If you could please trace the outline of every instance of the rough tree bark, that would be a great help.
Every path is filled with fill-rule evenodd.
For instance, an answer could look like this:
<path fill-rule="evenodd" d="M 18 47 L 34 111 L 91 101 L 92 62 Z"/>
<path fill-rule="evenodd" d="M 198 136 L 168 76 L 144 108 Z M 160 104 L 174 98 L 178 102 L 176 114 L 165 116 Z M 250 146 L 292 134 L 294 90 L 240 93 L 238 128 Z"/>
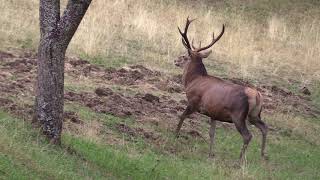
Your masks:
<path fill-rule="evenodd" d="M 49 138 L 51 143 L 57 144 L 61 144 L 61 136 L 63 117 L 64 95 L 64 60 L 66 51 L 69 44 L 92 0 L 69 0 L 66 8 L 61 18 L 60 15 L 60 0 L 40 0 L 40 7 L 39 11 L 40 19 L 40 41 L 38 49 L 37 78 L 36 92 L 35 109 L 35 116 L 42 126 L 44 134 Z"/>

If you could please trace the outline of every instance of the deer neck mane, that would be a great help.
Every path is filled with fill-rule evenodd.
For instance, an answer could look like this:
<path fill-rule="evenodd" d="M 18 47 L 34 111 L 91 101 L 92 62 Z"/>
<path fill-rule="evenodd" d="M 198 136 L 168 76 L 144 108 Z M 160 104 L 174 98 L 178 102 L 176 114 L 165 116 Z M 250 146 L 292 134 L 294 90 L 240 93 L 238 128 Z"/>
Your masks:
<path fill-rule="evenodd" d="M 191 60 L 184 68 L 183 77 L 182 75 L 182 80 L 184 84 L 185 87 L 191 82 L 197 78 L 202 76 L 206 76 L 208 75 L 205 67 L 203 63 L 201 58 L 193 60 Z"/>

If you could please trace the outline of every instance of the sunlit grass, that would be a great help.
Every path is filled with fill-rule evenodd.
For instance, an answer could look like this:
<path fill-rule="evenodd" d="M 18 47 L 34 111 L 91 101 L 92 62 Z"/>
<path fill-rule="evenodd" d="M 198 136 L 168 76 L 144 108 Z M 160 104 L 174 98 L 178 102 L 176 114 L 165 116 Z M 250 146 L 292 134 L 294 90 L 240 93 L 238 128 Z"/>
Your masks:
<path fill-rule="evenodd" d="M 177 71 L 172 66 L 172 60 L 184 51 L 176 26 L 183 26 L 187 16 L 198 19 L 191 25 L 189 36 L 197 41 L 209 42 L 213 30 L 216 34 L 221 30 L 222 24 L 226 23 L 226 32 L 222 39 L 214 47 L 214 53 L 205 63 L 209 65 L 216 59 L 223 63 L 227 62 L 233 64 L 236 71 L 235 76 L 252 79 L 260 79 L 266 73 L 285 80 L 292 78 L 297 80 L 303 85 L 309 85 L 320 76 L 320 40 L 319 35 L 320 27 L 319 18 L 313 18 L 320 14 L 316 12 L 317 2 L 309 2 L 270 1 L 266 6 L 263 0 L 256 1 L 244 8 L 237 0 L 221 3 L 211 3 L 204 1 L 195 2 L 191 1 L 187 3 L 180 1 L 134 1 L 130 0 L 109 2 L 103 1 L 93 1 L 89 9 L 69 47 L 69 54 L 74 54 L 91 59 L 99 65 L 116 66 L 138 63 L 164 71 L 171 72 Z M 24 0 L 19 2 L 3 1 L 0 6 L 3 11 L 0 20 L 1 26 L 0 31 L 1 47 L 21 46 L 27 48 L 36 49 L 38 41 L 38 7 L 38 1 L 33 0 L 29 1 Z M 282 12 L 274 12 L 281 7 L 286 14 Z"/>
<path fill-rule="evenodd" d="M 175 139 L 172 128 L 159 126 L 155 127 L 150 124 L 140 124 L 133 118 L 121 118 L 95 112 L 78 104 L 66 102 L 65 110 L 76 112 L 83 123 L 77 124 L 70 122 L 64 122 L 63 139 L 63 147 L 50 146 L 38 130 L 31 127 L 30 123 L 11 117 L 8 113 L 0 112 L 0 179 L 102 179 L 106 178 L 115 179 L 319 179 L 319 133 L 320 128 L 319 119 L 306 118 L 289 113 L 277 112 L 263 116 L 270 128 L 267 149 L 270 159 L 267 163 L 259 158 L 261 137 L 259 131 L 251 127 L 254 137 L 248 149 L 246 164 L 239 167 L 238 159 L 242 142 L 241 135 L 234 129 L 218 128 L 216 138 L 216 159 L 208 159 L 208 144 L 201 138 L 195 138 L 185 133 L 186 138 Z M 89 60 L 94 64 L 105 67 L 120 67 L 132 64 L 141 64 L 147 67 L 169 73 L 181 72 L 172 66 L 172 60 L 184 51 L 176 26 L 183 26 L 188 15 L 193 18 L 198 18 L 190 28 L 190 40 L 193 36 L 196 41 L 209 42 L 212 30 L 218 35 L 224 22 L 226 25 L 226 32 L 223 37 L 214 47 L 214 51 L 210 58 L 204 61 L 210 73 L 226 78 L 231 77 L 242 78 L 254 83 L 272 84 L 295 91 L 302 86 L 310 86 L 312 103 L 320 105 L 319 81 L 320 77 L 320 40 L 319 3 L 312 1 L 285 0 L 281 1 L 251 1 L 244 6 L 241 2 L 236 0 L 211 2 L 201 1 L 146 1 L 93 1 L 69 48 L 68 55 L 75 55 Z M 38 16 L 38 1 L 34 0 L 8 1 L 0 0 L 1 15 L 0 20 L 0 49 L 21 48 L 36 50 L 39 39 Z M 161 144 L 152 142 L 139 135 L 133 137 L 119 131 L 116 127 L 120 122 L 132 128 L 148 128 L 160 135 Z M 67 91 L 94 91 L 97 85 L 84 77 L 78 83 L 71 78 L 66 77 L 65 86 Z M 114 90 L 130 94 L 145 90 L 139 89 L 129 92 L 126 88 L 103 84 Z M 199 131 L 208 141 L 208 125 L 202 122 Z M 11 97 L 16 102 L 32 104 L 33 99 L 24 100 L 17 97 Z"/>

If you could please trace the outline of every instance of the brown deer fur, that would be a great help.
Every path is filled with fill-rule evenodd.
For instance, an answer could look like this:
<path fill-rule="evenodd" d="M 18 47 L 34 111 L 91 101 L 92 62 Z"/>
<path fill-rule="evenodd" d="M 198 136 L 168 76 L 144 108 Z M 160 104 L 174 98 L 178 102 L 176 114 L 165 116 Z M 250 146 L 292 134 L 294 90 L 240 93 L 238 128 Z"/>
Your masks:
<path fill-rule="evenodd" d="M 183 77 L 182 77 L 188 101 L 188 106 L 181 116 L 176 131 L 177 137 L 178 135 L 184 120 L 187 116 L 195 112 L 198 112 L 211 118 L 209 136 L 210 134 L 210 157 L 214 156 L 213 152 L 214 140 L 216 121 L 234 123 L 236 128 L 243 138 L 243 146 L 240 155 L 240 159 L 243 160 L 246 149 L 252 137 L 252 136 L 246 125 L 246 118 L 252 124 L 259 128 L 262 134 L 261 156 L 265 158 L 265 148 L 267 132 L 267 125 L 262 121 L 260 116 L 262 108 L 262 96 L 258 91 L 252 88 L 243 86 L 226 81 L 208 74 L 204 65 L 201 59 L 208 57 L 211 52 L 212 51 L 200 52 L 211 47 L 214 43 L 220 39 L 224 32 L 224 25 L 222 31 L 216 40 L 214 36 L 211 44 L 203 48 L 195 48 L 192 43 L 192 49 L 187 37 L 187 29 L 192 20 L 187 19 L 186 29 L 183 34 L 179 28 L 179 31 L 182 36 L 182 42 L 188 51 L 188 55 L 181 56 L 175 60 L 175 65 L 183 68 Z"/>

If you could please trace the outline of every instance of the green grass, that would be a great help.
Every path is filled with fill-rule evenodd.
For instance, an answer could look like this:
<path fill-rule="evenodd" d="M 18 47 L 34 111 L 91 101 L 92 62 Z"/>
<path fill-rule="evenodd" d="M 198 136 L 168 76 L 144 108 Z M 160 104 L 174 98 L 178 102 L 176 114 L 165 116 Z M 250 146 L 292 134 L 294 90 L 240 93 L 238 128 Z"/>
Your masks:
<path fill-rule="evenodd" d="M 53 179 L 81 179 L 92 178 L 97 179 L 101 178 L 132 179 L 231 179 L 237 178 L 244 179 L 318 179 L 320 175 L 318 171 L 320 164 L 318 160 L 320 156 L 320 150 L 318 146 L 305 141 L 305 137 L 280 135 L 271 133 L 268 139 L 268 153 L 271 159 L 267 162 L 262 161 L 259 156 L 260 148 L 260 133 L 254 129 L 254 138 L 249 147 L 247 154 L 247 163 L 239 167 L 238 157 L 242 141 L 239 134 L 235 130 L 218 128 L 216 138 L 216 159 L 208 159 L 208 144 L 201 139 L 192 137 L 175 139 L 172 132 L 161 129 L 162 137 L 167 141 L 160 148 L 140 137 L 125 138 L 126 146 L 114 145 L 109 145 L 100 141 L 90 141 L 86 137 L 74 136 L 69 133 L 64 133 L 63 137 L 62 148 L 49 145 L 46 140 L 42 138 L 41 134 L 28 123 L 1 112 L 0 117 L 0 158 L 1 162 L 0 169 L 0 177 L 6 179 L 42 179 L 46 177 Z M 112 126 L 116 123 L 123 122 L 132 127 L 136 126 L 135 121 L 131 119 L 123 119 L 108 115 L 96 113 L 77 105 L 67 105 L 67 110 L 75 110 L 81 118 L 87 121 L 97 120 L 103 124 L 104 128 L 116 131 Z M 169 148 L 174 149 L 174 153 L 167 152 Z M 121 135 L 127 137 L 126 133 Z"/>
<path fill-rule="evenodd" d="M 238 161 L 242 140 L 238 132 L 233 129 L 217 128 L 215 152 L 216 156 L 213 160 L 208 158 L 208 144 L 201 138 L 196 138 L 182 132 L 183 137 L 175 139 L 172 127 L 142 123 L 133 118 L 121 118 L 106 114 L 97 113 L 88 108 L 75 103 L 66 102 L 64 110 L 75 111 L 84 124 L 64 123 L 71 129 L 63 130 L 62 147 L 51 146 L 43 137 L 39 130 L 31 126 L 29 122 L 18 119 L 0 110 L 0 179 L 320 179 L 320 151 L 319 142 L 320 119 L 275 113 L 265 118 L 268 125 L 277 129 L 269 132 L 267 150 L 270 160 L 264 162 L 260 157 L 260 131 L 250 127 L 254 135 L 247 152 L 247 163 L 241 166 Z M 86 32 L 75 36 L 69 48 L 70 54 L 75 54 L 93 64 L 103 67 L 112 67 L 119 68 L 127 65 L 140 64 L 170 74 L 181 73 L 180 69 L 173 67 L 171 62 L 182 52 L 186 52 L 182 48 L 176 26 L 181 25 L 187 15 L 200 18 L 198 22 L 206 24 L 195 32 L 201 34 L 219 26 L 224 21 L 227 25 L 227 33 L 214 49 L 214 53 L 204 62 L 210 74 L 225 78 L 241 78 L 258 85 L 264 84 L 277 86 L 298 93 L 300 86 L 305 82 L 309 82 L 312 102 L 320 108 L 320 85 L 317 76 L 316 64 L 301 69 L 301 64 L 294 65 L 295 61 L 313 63 L 307 60 L 317 58 L 318 37 L 319 1 L 313 0 L 302 1 L 298 0 L 259 0 L 245 4 L 236 0 L 228 1 L 192 2 L 164 0 L 166 1 L 140 1 L 141 9 L 131 12 L 120 8 L 140 4 L 135 2 L 105 4 L 106 9 L 118 9 L 120 12 L 113 12 L 110 22 L 103 24 L 99 19 L 106 20 L 110 15 L 99 9 L 104 3 L 96 4 L 80 27 L 77 33 Z M 17 3 L 2 3 L 5 14 L 0 20 L 5 25 L 0 30 L 0 49 L 17 47 L 36 51 L 39 37 L 37 23 L 38 9 L 32 8 L 39 2 L 34 0 Z M 67 76 L 65 86 L 66 91 L 83 92 L 93 92 L 97 86 L 107 86 L 113 90 L 130 96 L 138 92 L 145 92 L 145 89 L 134 89 L 127 86 L 112 84 L 98 84 L 91 79 L 77 80 Z M 159 142 L 147 139 L 141 134 L 132 136 L 122 132 L 116 127 L 120 123 L 132 128 L 143 128 L 156 133 L 160 136 Z M 33 103 L 32 98 L 14 96 L 8 97 L 18 104 Z M 201 122 L 197 129 L 208 141 L 208 125 Z M 277 30 L 276 38 L 269 38 L 268 30 Z M 153 20 L 164 26 L 156 26 L 150 21 L 136 21 L 138 20 Z M 91 128 L 97 133 L 90 136 L 85 133 Z M 269 28 L 272 18 L 275 20 L 275 28 Z M 148 32 L 152 33 L 155 29 L 156 36 L 147 36 Z M 257 54 L 257 65 L 251 65 Z M 207 36 L 201 36 L 196 39 L 206 40 Z M 10 80 L 17 80 L 17 76 L 13 75 Z M 126 21 L 131 18 L 117 19 L 130 16 L 134 19 Z M 116 139 L 115 143 L 109 143 L 110 139 Z M 94 130 L 96 122 L 100 128 Z M 155 13 L 157 17 L 148 17 Z M 20 17 L 28 17 L 21 21 Z M 94 26 L 88 22 L 100 25 Z M 152 94 L 159 95 L 154 90 Z M 252 33 L 259 32 L 257 36 Z M 216 24 L 211 23 L 216 19 Z M 116 13 L 121 13 L 119 17 Z"/>
<path fill-rule="evenodd" d="M 91 179 L 236 179 L 318 179 L 320 175 L 319 171 L 320 165 L 320 147 L 306 139 L 308 138 L 292 132 L 286 133 L 275 133 L 271 131 L 268 140 L 267 150 L 270 158 L 268 162 L 262 161 L 259 156 L 260 150 L 260 133 L 252 127 L 254 137 L 247 151 L 247 164 L 239 167 L 238 158 L 242 141 L 240 135 L 233 129 L 218 128 L 216 138 L 215 159 L 208 159 L 208 144 L 200 138 L 194 138 L 189 135 L 183 134 L 189 138 L 176 139 L 171 131 L 167 129 L 156 129 L 166 141 L 159 147 L 141 137 L 132 137 L 117 131 L 114 125 L 121 122 L 135 128 L 138 124 L 132 119 L 124 119 L 108 115 L 93 112 L 89 109 L 78 105 L 67 104 L 66 109 L 74 111 L 87 123 L 94 120 L 101 122 L 104 129 L 108 129 L 123 137 L 126 143 L 122 145 L 109 145 L 103 141 L 92 141 L 84 136 L 75 136 L 67 132 L 63 134 L 62 147 L 56 147 L 48 144 L 39 131 L 32 127 L 29 123 L 13 117 L 4 112 L 0 111 L 0 179 Z M 309 119 L 308 123 L 319 122 L 319 119 Z M 108 137 L 108 134 L 101 134 L 101 138 Z M 207 127 L 203 127 L 202 134 L 207 131 Z M 273 120 L 267 117 L 267 121 Z"/>
<path fill-rule="evenodd" d="M 101 171 L 95 167 L 95 165 L 82 160 L 81 158 L 72 155 L 65 149 L 49 145 L 47 142 L 36 129 L 32 128 L 30 124 L 21 120 L 14 118 L 7 114 L 1 111 L 0 116 L 0 179 L 68 179 L 80 179 L 91 178 L 98 179 L 104 177 L 108 177 L 108 173 L 105 171 Z"/>
<path fill-rule="evenodd" d="M 302 139 L 291 139 L 288 137 L 272 137 L 268 147 L 270 158 L 270 162 L 264 162 L 260 160 L 259 153 L 260 144 L 256 137 L 250 145 L 247 155 L 247 165 L 239 168 L 237 159 L 241 145 L 241 140 L 239 136 L 236 132 L 227 131 L 220 129 L 217 133 L 216 157 L 215 160 L 207 159 L 207 144 L 200 141 L 191 140 L 186 142 L 186 144 L 179 144 L 180 139 L 176 140 L 170 139 L 171 143 L 175 143 L 184 148 L 177 151 L 177 154 L 172 154 L 164 153 L 143 142 L 143 148 L 134 144 L 142 143 L 139 141 L 133 141 L 124 148 L 115 149 L 111 146 L 100 144 L 69 136 L 65 136 L 64 143 L 74 151 L 92 163 L 117 175 L 118 178 L 125 179 L 129 178 L 136 179 L 217 179 L 234 178 L 239 177 L 245 179 L 249 178 L 252 179 L 317 179 L 320 175 L 316 169 L 320 167 L 320 163 L 317 158 L 320 154 L 319 148 L 307 143 Z M 175 144 L 171 144 L 174 148 Z"/>
<path fill-rule="evenodd" d="M 206 165 L 202 163 L 195 164 L 195 161 L 182 161 L 179 159 L 172 158 L 155 154 L 151 152 L 146 152 L 142 154 L 134 155 L 130 155 L 125 151 L 117 151 L 107 146 L 103 146 L 88 142 L 77 139 L 70 138 L 67 142 L 67 144 L 80 154 L 86 158 L 90 161 L 93 162 L 102 168 L 108 169 L 119 177 L 125 179 L 129 178 L 136 179 L 188 179 L 201 178 L 205 179 L 211 177 L 211 175 L 218 175 L 215 169 L 211 169 L 203 165 Z"/>

